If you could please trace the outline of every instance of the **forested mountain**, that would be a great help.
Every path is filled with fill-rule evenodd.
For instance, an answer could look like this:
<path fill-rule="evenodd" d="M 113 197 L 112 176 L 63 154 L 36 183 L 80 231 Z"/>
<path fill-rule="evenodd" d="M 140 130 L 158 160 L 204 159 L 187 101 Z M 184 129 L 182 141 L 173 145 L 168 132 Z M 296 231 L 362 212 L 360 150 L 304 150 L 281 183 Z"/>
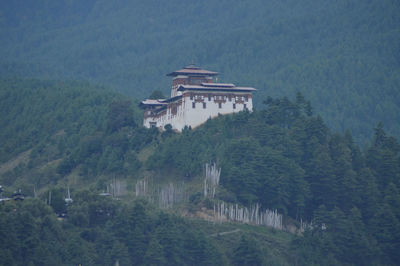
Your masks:
<path fill-rule="evenodd" d="M 1 226 L 9 230 L 2 230 L 1 238 L 0 262 L 4 265 L 113 265 L 118 261 L 122 265 L 191 265 L 195 264 L 202 265 L 222 264 L 224 259 L 211 241 L 205 237 L 203 232 L 195 230 L 181 219 L 167 214 L 150 212 L 150 208 L 142 203 L 137 203 L 133 206 L 124 206 L 89 193 L 84 192 L 76 196 L 79 201 L 70 212 L 69 222 L 61 222 L 57 220 L 52 209 L 41 201 L 32 199 L 16 204 L 12 202 L 0 205 L 1 216 L 0 221 Z M 98 212 L 103 209 L 104 215 Z"/>
<path fill-rule="evenodd" d="M 269 264 L 292 265 L 332 264 L 341 265 L 367 264 L 396 265 L 400 247 L 400 145 L 397 139 L 386 133 L 381 123 L 377 124 L 366 149 L 360 149 L 348 131 L 342 134 L 330 130 L 320 116 L 313 111 L 311 103 L 298 92 L 292 101 L 287 98 L 265 98 L 259 110 L 218 117 L 195 129 L 186 128 L 180 135 L 167 128 L 164 132 L 140 127 L 140 114 L 134 102 L 123 96 L 86 83 L 12 79 L 5 79 L 0 82 L 1 122 L 0 184 L 4 187 L 3 197 L 11 197 L 13 190 L 21 189 L 28 198 L 22 202 L 3 201 L 0 205 L 0 229 L 2 240 L 0 254 L 0 264 L 39 265 L 48 264 L 111 264 L 118 260 L 120 264 L 164 264 L 191 265 L 195 263 L 207 265 L 216 264 L 258 265 Z M 234 223 L 225 224 L 202 223 L 194 219 L 178 218 L 177 214 L 196 217 L 196 213 L 204 214 L 220 201 L 245 206 L 257 204 L 284 214 L 284 228 L 296 226 L 302 220 L 308 222 L 305 231 L 298 235 L 255 226 L 247 226 Z M 165 212 L 148 202 L 137 200 L 135 196 L 135 184 L 143 178 L 152 178 L 154 183 L 183 182 L 189 186 L 188 199 L 180 209 Z M 216 162 L 221 168 L 221 183 L 214 199 L 205 199 L 201 197 L 203 168 L 206 162 Z M 117 179 L 127 183 L 127 192 L 120 201 L 99 195 L 110 181 Z M 73 203 L 65 206 L 64 197 L 67 184 L 71 188 Z M 56 221 L 56 215 L 67 214 L 63 221 Z"/>
<path fill-rule="evenodd" d="M 262 108 L 262 100 L 269 96 L 278 97 L 293 95 L 299 90 L 309 99 L 330 127 L 343 133 L 346 129 L 350 129 L 357 142 L 364 144 L 372 133 L 371 125 L 382 121 L 387 131 L 400 137 L 400 93 L 400 63 L 399 59 L 400 27 L 400 3 L 394 0 L 350 1 L 345 0 L 320 2 L 316 0 L 298 1 L 225 1 L 184 1 L 180 0 L 160 1 L 111 1 L 104 0 L 76 1 L 61 1 L 5 0 L 0 3 L 0 72 L 3 77 L 16 76 L 52 79 L 80 79 L 110 86 L 126 94 L 141 98 L 147 96 L 155 89 L 161 89 L 167 94 L 170 82 L 164 75 L 193 61 L 202 66 L 221 73 L 220 80 L 253 86 L 258 89 L 257 108 Z"/>

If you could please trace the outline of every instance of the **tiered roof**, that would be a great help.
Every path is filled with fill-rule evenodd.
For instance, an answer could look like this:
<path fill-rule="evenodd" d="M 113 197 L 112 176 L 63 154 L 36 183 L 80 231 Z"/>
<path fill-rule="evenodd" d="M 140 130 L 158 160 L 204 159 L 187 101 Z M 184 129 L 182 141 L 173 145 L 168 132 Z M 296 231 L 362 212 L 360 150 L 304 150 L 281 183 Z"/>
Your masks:
<path fill-rule="evenodd" d="M 179 85 L 177 91 L 208 91 L 241 92 L 252 92 L 257 90 L 251 87 L 238 87 L 231 83 L 211 83 L 202 83 L 198 85 Z M 192 64 L 187 66 L 182 69 L 167 74 L 167 76 L 171 76 L 175 77 L 182 76 L 188 76 L 209 77 L 218 75 L 218 72 L 211 71 L 202 69 Z M 168 99 L 146 99 L 140 103 L 140 107 L 145 108 L 151 107 L 158 110 L 164 109 L 168 104 L 168 103 L 173 102 L 183 97 L 179 95 Z"/>
<path fill-rule="evenodd" d="M 167 105 L 167 103 L 163 101 L 166 101 L 166 99 L 147 99 L 142 101 L 141 100 L 140 106 L 146 105 L 147 106 L 158 106 Z"/>
<path fill-rule="evenodd" d="M 147 99 L 140 102 L 139 106 L 142 107 L 147 106 L 147 107 L 151 106 L 156 107 L 165 106 L 170 102 L 172 102 L 177 100 L 180 98 L 182 98 L 182 95 L 179 95 L 174 97 L 166 99 Z"/>
<path fill-rule="evenodd" d="M 174 76 L 174 77 L 179 75 L 192 76 L 215 76 L 219 74 L 218 72 L 215 72 L 207 70 L 201 69 L 201 68 L 196 66 L 193 64 L 192 64 L 182 68 L 184 69 L 177 70 L 166 75 L 169 76 Z"/>

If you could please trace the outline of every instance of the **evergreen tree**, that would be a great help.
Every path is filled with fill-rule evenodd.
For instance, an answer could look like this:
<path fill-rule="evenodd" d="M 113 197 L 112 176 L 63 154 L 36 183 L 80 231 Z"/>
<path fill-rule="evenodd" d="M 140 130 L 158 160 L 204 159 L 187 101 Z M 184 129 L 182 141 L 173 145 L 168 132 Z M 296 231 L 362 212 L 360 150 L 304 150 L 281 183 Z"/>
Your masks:
<path fill-rule="evenodd" d="M 146 265 L 165 265 L 167 261 L 165 260 L 164 255 L 163 247 L 162 247 L 157 238 L 154 237 L 150 240 L 148 248 L 144 257 L 143 264 Z"/>
<path fill-rule="evenodd" d="M 246 238 L 247 237 L 242 236 L 239 242 L 234 251 L 233 258 L 233 263 L 236 265 L 264 265 L 263 256 L 262 258 L 261 252 L 256 245 L 256 243 L 250 239 Z"/>

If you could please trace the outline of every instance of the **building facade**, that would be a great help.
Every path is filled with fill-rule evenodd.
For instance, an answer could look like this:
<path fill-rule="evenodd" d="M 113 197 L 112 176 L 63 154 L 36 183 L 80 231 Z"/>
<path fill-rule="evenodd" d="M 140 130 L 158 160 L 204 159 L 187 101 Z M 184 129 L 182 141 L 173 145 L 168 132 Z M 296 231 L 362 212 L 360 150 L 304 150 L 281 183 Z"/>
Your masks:
<path fill-rule="evenodd" d="M 164 128 L 165 125 L 170 124 L 174 130 L 181 131 L 185 126 L 194 128 L 202 124 L 211 118 L 221 115 L 239 112 L 245 110 L 252 111 L 253 107 L 252 100 L 252 93 L 256 89 L 249 87 L 238 87 L 233 84 L 214 82 L 214 78 L 219 73 L 202 69 L 193 65 L 190 65 L 182 69 L 173 72 L 167 75 L 173 77 L 171 93 L 171 98 L 154 100 L 146 99 L 140 103 L 140 107 L 144 109 L 144 126 L 149 128 L 151 127 Z"/>

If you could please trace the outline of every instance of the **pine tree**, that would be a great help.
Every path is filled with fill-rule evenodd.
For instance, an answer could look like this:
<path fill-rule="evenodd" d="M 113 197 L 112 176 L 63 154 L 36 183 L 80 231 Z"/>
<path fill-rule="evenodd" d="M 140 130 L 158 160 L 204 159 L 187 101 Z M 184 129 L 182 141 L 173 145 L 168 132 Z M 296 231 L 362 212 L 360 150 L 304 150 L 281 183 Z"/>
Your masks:
<path fill-rule="evenodd" d="M 166 261 L 164 257 L 164 253 L 163 248 L 156 237 L 153 237 L 150 241 L 145 255 L 143 260 L 143 264 L 146 265 L 165 265 Z"/>
<path fill-rule="evenodd" d="M 389 265 L 396 265 L 400 258 L 398 250 L 400 250 L 400 222 L 393 213 L 390 206 L 385 203 L 380 205 L 371 221 L 370 220 L 369 226 L 370 230 L 377 241 L 381 250 L 384 255 L 381 259 L 382 262 Z"/>
<path fill-rule="evenodd" d="M 242 266 L 243 265 L 253 266 L 256 265 L 263 265 L 264 263 L 261 253 L 256 244 L 253 240 L 249 239 L 244 236 L 242 236 L 237 246 L 234 251 L 233 258 L 233 264 Z"/>

